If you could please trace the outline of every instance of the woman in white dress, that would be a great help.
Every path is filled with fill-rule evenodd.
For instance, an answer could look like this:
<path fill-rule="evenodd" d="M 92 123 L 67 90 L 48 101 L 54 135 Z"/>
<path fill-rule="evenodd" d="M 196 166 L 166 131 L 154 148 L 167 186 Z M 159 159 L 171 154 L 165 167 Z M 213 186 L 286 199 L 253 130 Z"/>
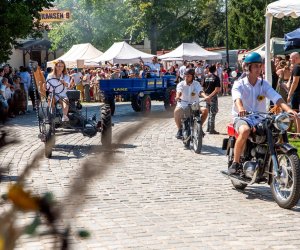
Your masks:
<path fill-rule="evenodd" d="M 56 101 L 59 101 L 63 108 L 63 114 L 62 121 L 67 122 L 65 121 L 69 121 L 68 115 L 69 105 L 69 104 L 66 92 L 70 87 L 70 83 L 71 79 L 67 72 L 65 63 L 61 60 L 55 62 L 55 66 L 53 72 L 47 76 L 47 81 L 46 88 L 49 92 L 51 96 L 55 89 L 55 97 L 54 97 Z M 48 100 L 48 104 L 50 107 L 50 97 Z M 51 104 L 54 105 L 54 103 Z"/>

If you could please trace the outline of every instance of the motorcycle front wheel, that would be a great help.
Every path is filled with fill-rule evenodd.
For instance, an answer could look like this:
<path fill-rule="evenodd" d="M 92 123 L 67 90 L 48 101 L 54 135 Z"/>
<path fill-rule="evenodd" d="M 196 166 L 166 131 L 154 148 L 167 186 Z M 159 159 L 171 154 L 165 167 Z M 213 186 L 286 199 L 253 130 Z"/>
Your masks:
<path fill-rule="evenodd" d="M 279 175 L 277 179 L 273 176 L 271 185 L 271 189 L 273 197 L 278 205 L 283 208 L 288 209 L 294 207 L 297 203 L 300 197 L 300 171 L 299 158 L 296 152 L 289 152 L 285 154 L 283 153 L 278 153 Z"/>
<path fill-rule="evenodd" d="M 201 123 L 198 123 L 195 119 L 193 126 L 193 149 L 195 153 L 200 154 L 202 149 L 203 133 Z"/>

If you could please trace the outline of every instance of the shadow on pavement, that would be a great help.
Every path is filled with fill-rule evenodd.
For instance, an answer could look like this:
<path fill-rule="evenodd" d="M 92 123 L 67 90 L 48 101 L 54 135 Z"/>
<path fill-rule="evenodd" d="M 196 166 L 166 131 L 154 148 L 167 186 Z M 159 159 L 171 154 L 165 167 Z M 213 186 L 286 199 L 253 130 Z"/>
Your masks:
<path fill-rule="evenodd" d="M 252 200 L 257 199 L 268 202 L 272 202 L 275 206 L 278 206 L 273 197 L 269 186 L 247 186 L 245 190 L 235 190 L 243 194 L 247 195 L 246 199 Z M 291 209 L 291 211 L 300 212 L 300 210 L 299 201 L 297 205 L 297 206 Z"/>
<path fill-rule="evenodd" d="M 203 145 L 203 148 L 201 152 L 201 155 L 214 155 L 223 156 L 225 151 L 224 151 L 219 147 L 213 146 Z M 227 162 L 224 162 L 224 164 L 227 164 Z"/>
<path fill-rule="evenodd" d="M 85 145 L 77 146 L 79 145 L 73 146 L 75 145 L 61 144 L 56 144 L 54 148 L 53 149 L 53 154 L 51 158 L 51 159 L 64 160 L 68 160 L 74 158 L 82 158 L 88 155 L 111 151 L 111 152 L 116 153 L 118 153 L 123 152 L 124 151 L 120 151 L 117 149 L 135 148 L 138 146 L 131 144 L 112 144 L 112 149 L 107 149 L 105 146 L 101 145 Z M 74 155 L 75 156 L 65 155 L 55 155 L 55 152 L 60 152 L 73 153 Z"/>

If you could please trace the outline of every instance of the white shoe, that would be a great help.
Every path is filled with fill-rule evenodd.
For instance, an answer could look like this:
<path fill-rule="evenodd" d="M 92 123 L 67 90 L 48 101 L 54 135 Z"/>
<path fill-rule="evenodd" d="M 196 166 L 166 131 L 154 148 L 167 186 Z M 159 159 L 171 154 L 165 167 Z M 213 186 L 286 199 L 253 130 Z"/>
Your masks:
<path fill-rule="evenodd" d="M 69 118 L 65 115 L 63 115 L 62 120 L 64 122 L 70 121 L 69 120 Z"/>

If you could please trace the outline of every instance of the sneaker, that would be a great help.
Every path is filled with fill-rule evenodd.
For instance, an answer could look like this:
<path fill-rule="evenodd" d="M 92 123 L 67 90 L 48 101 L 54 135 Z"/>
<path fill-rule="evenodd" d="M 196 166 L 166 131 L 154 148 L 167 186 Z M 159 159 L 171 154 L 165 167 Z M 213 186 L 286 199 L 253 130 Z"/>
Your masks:
<path fill-rule="evenodd" d="M 208 133 L 210 134 L 220 134 L 220 133 L 214 130 L 213 130 Z"/>
<path fill-rule="evenodd" d="M 175 137 L 178 139 L 182 139 L 182 129 L 179 129 Z"/>
<path fill-rule="evenodd" d="M 69 120 L 69 119 L 65 114 L 62 118 L 63 123 L 64 122 L 68 122 Z"/>
<path fill-rule="evenodd" d="M 240 169 L 241 165 L 240 167 L 240 163 L 234 162 L 232 164 L 228 169 L 229 174 L 237 174 L 239 169 Z"/>

